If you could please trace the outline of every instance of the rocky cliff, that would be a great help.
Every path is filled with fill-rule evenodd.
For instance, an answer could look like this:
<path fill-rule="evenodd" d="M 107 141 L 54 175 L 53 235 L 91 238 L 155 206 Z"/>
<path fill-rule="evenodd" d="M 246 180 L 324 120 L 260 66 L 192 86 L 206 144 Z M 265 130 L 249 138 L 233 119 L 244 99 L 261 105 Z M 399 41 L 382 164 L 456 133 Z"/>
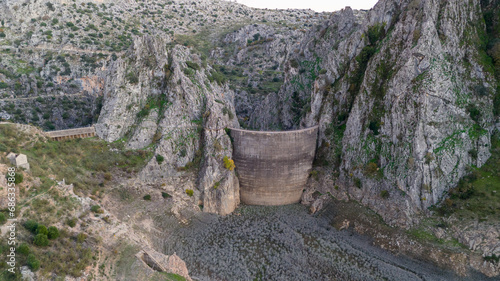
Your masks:
<path fill-rule="evenodd" d="M 300 52 L 290 59 L 285 72 L 285 82 L 279 93 L 278 111 L 283 128 L 306 127 L 320 123 L 321 130 L 316 163 L 323 167 L 325 175 L 320 190 L 341 198 L 357 200 L 377 211 L 390 223 L 408 225 L 413 223 L 414 214 L 425 210 L 442 199 L 448 189 L 455 186 L 471 167 L 480 167 L 489 157 L 490 138 L 495 128 L 496 117 L 492 105 L 497 89 L 493 70 L 485 60 L 484 41 L 487 33 L 480 1 L 470 1 L 465 5 L 457 1 L 381 1 L 362 17 L 356 17 L 351 9 L 347 8 L 310 30 L 301 43 Z"/>
<path fill-rule="evenodd" d="M 197 205 L 202 206 L 204 211 L 225 214 L 232 212 L 239 202 L 239 194 L 238 181 L 234 172 L 223 167 L 223 158 L 232 156 L 231 142 L 225 130 L 228 127 L 239 127 L 234 110 L 234 93 L 225 85 L 220 85 L 215 81 L 211 82 L 210 67 L 198 56 L 185 47 L 176 45 L 167 50 L 167 40 L 145 36 L 136 39 L 128 52 L 122 57 L 111 63 L 105 84 L 104 103 L 96 128 L 97 134 L 106 141 L 123 141 L 131 149 L 151 147 L 156 154 L 148 163 L 139 176 L 141 182 L 155 186 L 174 184 L 179 194 Z"/>

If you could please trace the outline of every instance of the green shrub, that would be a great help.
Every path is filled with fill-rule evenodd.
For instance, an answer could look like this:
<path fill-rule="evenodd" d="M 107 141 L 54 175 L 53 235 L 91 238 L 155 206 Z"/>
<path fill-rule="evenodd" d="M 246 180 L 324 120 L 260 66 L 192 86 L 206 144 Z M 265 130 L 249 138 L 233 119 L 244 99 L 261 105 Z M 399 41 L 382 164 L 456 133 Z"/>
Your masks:
<path fill-rule="evenodd" d="M 104 212 L 99 205 L 93 205 L 90 210 L 95 213 L 102 213 Z"/>
<path fill-rule="evenodd" d="M 27 259 L 27 264 L 29 268 L 33 271 L 35 271 L 39 269 L 40 267 L 40 262 L 33 254 L 29 254 L 28 258 Z"/>
<path fill-rule="evenodd" d="M 48 235 L 48 231 L 46 227 L 47 226 L 42 225 L 38 225 L 37 229 L 36 230 L 36 234 L 39 234 Z"/>
<path fill-rule="evenodd" d="M 68 219 L 66 222 L 67 225 L 71 227 L 77 226 L 76 225 L 76 218 L 70 218 L 72 219 Z"/>
<path fill-rule="evenodd" d="M 52 3 L 51 2 L 47 2 L 46 5 L 47 6 L 49 10 L 54 11 L 55 11 L 55 9 Z"/>
<path fill-rule="evenodd" d="M 137 116 L 137 118 L 141 119 L 145 117 L 149 114 L 149 109 L 150 111 L 149 105 L 147 105 L 139 111 L 136 116 Z"/>
<path fill-rule="evenodd" d="M 184 70 L 183 71 L 186 76 L 192 76 L 196 73 L 195 72 L 193 69 L 189 68 L 184 68 Z"/>
<path fill-rule="evenodd" d="M 313 170 L 310 172 L 310 176 L 316 180 L 317 182 L 319 179 L 319 172 L 317 170 Z"/>
<path fill-rule="evenodd" d="M 486 255 L 483 259 L 486 261 L 494 263 L 498 263 L 500 260 L 500 255 L 498 256 L 497 257 L 494 253 L 493 255 L 487 256 Z"/>
<path fill-rule="evenodd" d="M 185 191 L 188 196 L 192 197 L 194 195 L 194 191 L 191 189 L 186 189 Z"/>
<path fill-rule="evenodd" d="M 7 220 L 5 214 L 2 212 L 0 212 L 0 225 L 3 225 Z"/>
<path fill-rule="evenodd" d="M 362 183 L 360 179 L 356 177 L 355 179 L 354 177 L 354 184 L 356 187 L 361 189 L 362 185 Z"/>
<path fill-rule="evenodd" d="M 210 82 L 215 82 L 220 85 L 224 84 L 227 80 L 225 76 L 221 73 L 217 72 L 216 70 L 212 70 L 209 75 L 208 78 Z"/>
<path fill-rule="evenodd" d="M 366 35 L 367 35 L 369 42 L 370 45 L 375 45 L 378 41 L 384 37 L 385 33 L 385 23 L 383 24 L 376 24 L 372 26 L 369 27 Z"/>
<path fill-rule="evenodd" d="M 494 95 L 493 107 L 495 116 L 499 116 L 500 114 L 500 86 L 498 86 L 496 92 L 495 97 Z"/>
<path fill-rule="evenodd" d="M 78 243 L 82 243 L 86 240 L 87 236 L 87 235 L 83 233 L 79 233 L 76 238 L 77 242 Z"/>
<path fill-rule="evenodd" d="M 135 72 L 131 71 L 127 73 L 125 77 L 129 82 L 131 84 L 137 84 L 139 82 L 139 78 L 137 74 Z"/>
<path fill-rule="evenodd" d="M 380 192 L 380 196 L 384 199 L 387 199 L 390 195 L 388 191 L 387 190 L 383 190 Z"/>
<path fill-rule="evenodd" d="M 25 243 L 21 243 L 19 247 L 17 248 L 17 252 L 18 252 L 23 255 L 28 255 L 31 251 L 31 250 L 28 244 Z"/>
<path fill-rule="evenodd" d="M 224 115 L 228 115 L 230 121 L 231 120 L 234 118 L 234 115 L 230 109 L 225 106 L 224 106 L 222 110 L 222 111 Z"/>
<path fill-rule="evenodd" d="M 160 164 L 164 161 L 164 157 L 161 155 L 156 155 L 156 160 L 158 164 Z"/>
<path fill-rule="evenodd" d="M 449 193 L 451 199 L 460 199 L 465 200 L 471 198 L 476 192 L 474 185 L 470 182 L 468 178 L 464 178 L 459 181 L 457 187 L 450 189 Z"/>
<path fill-rule="evenodd" d="M 55 125 L 51 122 L 50 121 L 46 121 L 44 124 L 44 126 L 50 130 L 54 130 L 55 129 Z"/>
<path fill-rule="evenodd" d="M 190 61 L 186 61 L 187 66 L 192 69 L 195 70 L 200 70 L 200 66 L 196 63 Z"/>
<path fill-rule="evenodd" d="M 53 240 L 53 239 L 57 239 L 60 235 L 59 231 L 58 230 L 55 226 L 50 226 L 48 229 L 48 239 Z"/>
<path fill-rule="evenodd" d="M 219 181 L 214 184 L 214 189 L 217 189 L 220 185 L 221 182 Z"/>
<path fill-rule="evenodd" d="M 471 149 L 473 150 L 469 150 L 469 152 L 468 152 L 470 156 L 474 159 L 477 159 L 478 155 L 478 151 L 475 149 Z"/>
<path fill-rule="evenodd" d="M 235 167 L 234 161 L 231 159 L 230 159 L 226 156 L 225 155 L 223 159 L 224 165 L 224 167 L 230 171 L 233 171 Z"/>
<path fill-rule="evenodd" d="M 435 158 L 433 154 L 429 152 L 425 155 L 424 159 L 425 157 L 425 164 L 430 164 L 430 162 L 432 162 Z"/>
<path fill-rule="evenodd" d="M 148 194 L 144 196 L 143 199 L 149 201 L 151 200 L 151 195 Z"/>
<path fill-rule="evenodd" d="M 111 181 L 112 177 L 111 173 L 107 172 L 103 175 L 103 176 L 105 180 L 109 181 L 110 179 Z"/>
<path fill-rule="evenodd" d="M 376 163 L 372 162 L 368 163 L 368 164 L 365 169 L 366 174 L 371 175 L 372 175 L 372 176 L 376 174 L 378 170 L 378 167 Z"/>
<path fill-rule="evenodd" d="M 369 126 L 369 128 L 372 132 L 373 130 L 374 135 L 378 135 L 379 133 L 380 126 L 380 122 L 378 121 L 370 121 Z"/>
<path fill-rule="evenodd" d="M 33 220 L 29 220 L 24 223 L 24 227 L 33 233 L 35 233 L 38 227 L 38 223 L 35 221 Z"/>
<path fill-rule="evenodd" d="M 476 122 L 478 122 L 481 117 L 481 113 L 479 109 L 474 105 L 469 105 L 467 109 L 470 115 L 471 119 L 475 121 Z"/>
<path fill-rule="evenodd" d="M 48 246 L 49 242 L 48 238 L 46 234 L 37 234 L 34 239 L 34 241 L 33 243 L 38 246 L 45 247 L 43 246 Z"/>
<path fill-rule="evenodd" d="M 16 173 L 14 179 L 15 177 L 15 181 L 14 182 L 16 185 L 22 183 L 24 178 L 23 179 L 23 175 L 20 173 Z"/>
<path fill-rule="evenodd" d="M 4 82 L 0 82 L 0 89 L 3 89 L 8 88 L 8 84 Z"/>
<path fill-rule="evenodd" d="M 162 197 L 164 198 L 168 198 L 173 197 L 171 195 L 165 192 L 162 192 Z"/>

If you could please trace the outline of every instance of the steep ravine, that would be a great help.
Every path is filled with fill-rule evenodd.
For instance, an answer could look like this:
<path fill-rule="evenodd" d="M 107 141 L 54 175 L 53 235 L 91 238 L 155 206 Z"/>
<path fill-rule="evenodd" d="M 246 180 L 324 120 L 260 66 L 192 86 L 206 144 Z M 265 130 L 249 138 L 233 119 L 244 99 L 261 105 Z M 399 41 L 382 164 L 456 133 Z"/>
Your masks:
<path fill-rule="evenodd" d="M 490 139 L 495 130 L 496 117 L 492 105 L 497 88 L 494 73 L 485 61 L 481 41 L 486 31 L 480 1 L 470 1 L 467 6 L 456 2 L 426 0 L 400 1 L 382 0 L 369 12 L 356 12 L 348 8 L 333 14 L 296 38 L 298 42 L 293 49 L 287 45 L 276 47 L 281 55 L 276 57 L 277 69 L 283 69 L 283 84 L 277 92 L 253 97 L 232 80 L 221 79 L 222 67 L 210 64 L 211 58 L 229 66 L 263 54 L 255 51 L 250 38 L 257 40 L 262 36 L 272 39 L 259 41 L 264 55 L 273 49 L 273 31 L 254 24 L 227 35 L 222 39 L 229 45 L 247 41 L 234 54 L 234 60 L 218 57 L 219 51 L 213 51 L 210 59 L 198 54 L 196 49 L 168 43 L 170 39 L 160 39 L 148 36 L 138 38 L 123 57 L 110 64 L 103 109 L 96 127 L 99 135 L 109 141 L 125 141 L 130 148 L 154 147 L 155 154 L 137 179 L 140 184 L 181 193 L 193 190 L 192 198 L 187 202 L 179 202 L 178 210 L 187 207 L 220 214 L 230 214 L 239 202 L 239 186 L 235 173 L 223 167 L 223 156 L 232 156 L 232 146 L 224 128 L 242 125 L 264 129 L 290 129 L 320 125 L 314 174 L 317 180 L 311 180 L 303 199 L 303 204 L 312 204 L 314 211 L 321 209 L 323 197 L 310 196 L 315 193 L 330 194 L 340 200 L 355 200 L 377 212 L 390 225 L 408 228 L 418 223 L 432 205 L 439 204 L 456 184 L 475 167 L 481 167 L 490 156 Z M 490 248 L 488 255 L 499 254 L 498 249 Z"/>

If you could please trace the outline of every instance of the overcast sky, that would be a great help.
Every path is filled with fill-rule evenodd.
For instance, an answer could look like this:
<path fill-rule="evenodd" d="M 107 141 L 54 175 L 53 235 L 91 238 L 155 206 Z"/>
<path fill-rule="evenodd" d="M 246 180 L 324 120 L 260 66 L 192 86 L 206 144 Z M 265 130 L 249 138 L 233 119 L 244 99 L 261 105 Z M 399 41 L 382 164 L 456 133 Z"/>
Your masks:
<path fill-rule="evenodd" d="M 329 12 L 338 10 L 342 9 L 346 6 L 349 6 L 354 9 L 369 9 L 373 7 L 378 0 L 237 0 L 236 2 L 252 7 L 261 8 L 267 8 L 272 9 L 277 8 L 282 9 L 291 8 L 312 9 L 319 12 L 327 11 Z"/>

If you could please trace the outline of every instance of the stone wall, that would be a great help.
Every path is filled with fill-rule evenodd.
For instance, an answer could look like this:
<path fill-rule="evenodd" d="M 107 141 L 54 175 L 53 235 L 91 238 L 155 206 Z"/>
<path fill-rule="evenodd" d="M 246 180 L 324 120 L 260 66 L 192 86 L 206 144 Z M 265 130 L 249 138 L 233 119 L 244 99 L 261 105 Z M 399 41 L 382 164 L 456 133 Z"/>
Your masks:
<path fill-rule="evenodd" d="M 318 126 L 300 130 L 279 132 L 253 131 L 238 129 L 230 129 L 233 140 L 234 151 L 233 155 L 240 184 L 240 198 L 243 203 L 251 205 L 282 205 L 294 203 L 298 203 L 310 172 L 315 154 Z"/>
<path fill-rule="evenodd" d="M 93 126 L 89 127 L 87 127 L 71 129 L 54 131 L 46 132 L 47 136 L 51 138 L 53 140 L 58 140 L 56 141 L 71 139 L 80 138 L 91 137 L 95 136 L 95 130 Z"/>

